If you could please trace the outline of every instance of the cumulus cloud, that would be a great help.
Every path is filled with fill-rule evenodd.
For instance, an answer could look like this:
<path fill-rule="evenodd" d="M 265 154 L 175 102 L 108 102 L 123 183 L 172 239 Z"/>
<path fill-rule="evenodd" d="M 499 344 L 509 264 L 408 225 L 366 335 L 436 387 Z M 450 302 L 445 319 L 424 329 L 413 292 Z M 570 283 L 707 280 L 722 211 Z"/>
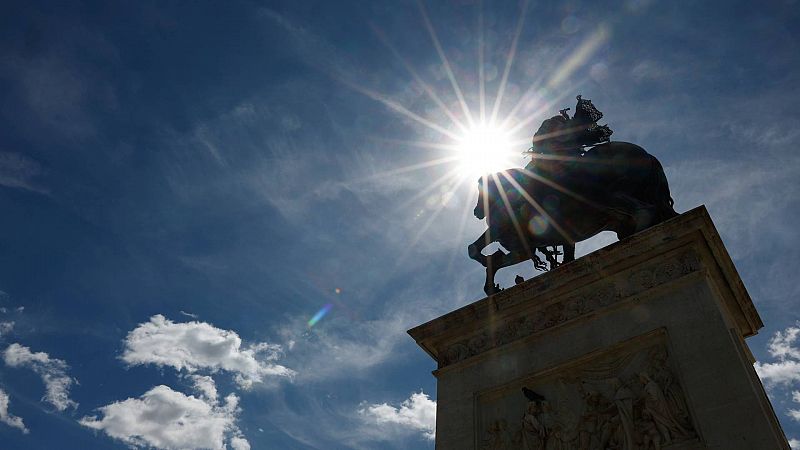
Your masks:
<path fill-rule="evenodd" d="M 4 390 L 0 389 L 0 422 L 4 423 L 9 426 L 16 428 L 27 434 L 29 431 L 24 424 L 22 418 L 12 415 L 8 412 L 9 402 L 9 397 Z"/>
<path fill-rule="evenodd" d="M 67 375 L 68 366 L 65 361 L 51 357 L 45 352 L 32 353 L 28 347 L 15 343 L 9 346 L 3 354 L 6 365 L 17 368 L 26 368 L 30 369 L 39 375 L 45 384 L 46 390 L 43 400 L 49 403 L 59 411 L 63 411 L 70 407 L 76 408 L 78 404 L 69 398 L 69 388 L 77 381 Z"/>
<path fill-rule="evenodd" d="M 385 403 L 369 405 L 361 409 L 360 413 L 365 416 L 373 419 L 379 424 L 393 424 L 410 431 L 421 432 L 429 439 L 433 439 L 435 434 L 436 402 L 430 399 L 426 393 L 422 392 L 412 394 L 409 399 L 403 401 L 399 407 L 395 407 Z"/>
<path fill-rule="evenodd" d="M 772 363 L 766 363 L 756 362 L 755 368 L 758 374 L 768 387 L 778 384 L 787 384 L 800 381 L 800 362 L 791 360 L 785 360 Z"/>
<path fill-rule="evenodd" d="M 800 422 L 800 409 L 789 409 L 788 414 L 790 417 L 796 421 Z M 793 391 L 792 394 L 792 398 L 793 402 L 798 403 L 800 403 L 800 391 Z"/>
<path fill-rule="evenodd" d="M 800 450 L 800 440 L 792 438 L 788 441 L 791 448 L 791 449 L 796 450 Z"/>
<path fill-rule="evenodd" d="M 218 397 L 218 392 L 214 380 L 209 376 L 193 375 L 190 377 L 194 383 L 194 389 L 202 396 L 209 401 L 216 402 Z"/>
<path fill-rule="evenodd" d="M 800 349 L 794 346 L 795 343 L 800 332 L 800 324 L 797 326 L 788 328 L 782 332 L 778 331 L 768 344 L 768 350 L 772 356 L 784 360 L 788 358 L 798 360 L 800 360 Z"/>
<path fill-rule="evenodd" d="M 250 450 L 251 448 L 249 442 L 245 439 L 241 437 L 235 436 L 230 440 L 231 448 L 234 450 Z"/>
<path fill-rule="evenodd" d="M 235 450 L 248 450 L 250 446 L 235 423 L 240 410 L 238 406 L 239 398 L 233 394 L 228 395 L 221 405 L 216 399 L 199 398 L 176 391 L 164 385 L 154 387 L 139 397 L 116 402 L 99 408 L 101 417 L 93 416 L 84 417 L 78 422 L 87 427 L 105 432 L 109 436 L 133 447 L 151 447 L 167 450 L 176 450 L 192 448 L 219 450 L 226 449 L 226 441 Z"/>
<path fill-rule="evenodd" d="M 236 332 L 217 328 L 210 324 L 196 321 L 181 323 L 172 322 L 161 315 L 153 315 L 149 321 L 141 324 L 127 335 L 122 360 L 131 366 L 152 364 L 160 367 L 167 366 L 193 373 L 201 369 L 213 372 L 223 370 L 233 373 L 237 384 L 243 388 L 249 388 L 255 383 L 263 382 L 266 377 L 294 377 L 294 371 L 275 362 L 281 355 L 281 346 L 272 344 L 256 343 L 242 348 L 242 341 Z"/>
<path fill-rule="evenodd" d="M 755 368 L 773 398 L 786 395 L 789 388 L 796 388 L 800 380 L 800 349 L 797 345 L 797 340 L 800 335 L 800 321 L 795 326 L 791 326 L 782 331 L 777 331 L 769 341 L 767 347 L 767 352 L 777 361 L 765 363 L 755 362 Z M 800 409 L 790 408 L 784 413 L 792 419 L 800 423 Z M 800 390 L 793 389 L 790 394 L 792 402 L 800 404 Z M 794 448 L 800 448 L 800 441 L 792 439 L 789 444 Z"/>
<path fill-rule="evenodd" d="M 765 363 L 756 362 L 755 367 L 758 374 L 769 388 L 777 384 L 786 385 L 800 381 L 800 349 L 796 345 L 797 338 L 800 336 L 800 322 L 795 326 L 789 327 L 782 331 L 778 331 L 769 341 L 767 349 L 769 353 L 777 361 Z"/>

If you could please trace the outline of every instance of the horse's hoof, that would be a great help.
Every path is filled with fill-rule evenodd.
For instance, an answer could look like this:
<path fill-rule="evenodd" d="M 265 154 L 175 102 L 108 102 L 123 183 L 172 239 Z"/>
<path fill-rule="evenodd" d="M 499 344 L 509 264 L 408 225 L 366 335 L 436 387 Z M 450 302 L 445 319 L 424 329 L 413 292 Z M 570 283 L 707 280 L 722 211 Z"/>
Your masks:
<path fill-rule="evenodd" d="M 495 284 L 495 285 L 491 287 L 487 286 L 484 287 L 484 290 L 487 296 L 490 296 L 497 293 L 501 292 L 503 289 L 500 288 L 499 284 Z"/>

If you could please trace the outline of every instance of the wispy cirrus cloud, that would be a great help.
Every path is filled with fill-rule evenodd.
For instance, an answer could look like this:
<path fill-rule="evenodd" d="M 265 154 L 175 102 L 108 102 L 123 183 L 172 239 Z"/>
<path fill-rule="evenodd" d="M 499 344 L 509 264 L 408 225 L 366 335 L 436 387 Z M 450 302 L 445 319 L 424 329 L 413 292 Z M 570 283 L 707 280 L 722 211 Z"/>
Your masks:
<path fill-rule="evenodd" d="M 28 368 L 40 376 L 45 385 L 46 391 L 43 400 L 50 404 L 59 411 L 63 411 L 70 407 L 77 408 L 78 404 L 69 398 L 69 390 L 76 380 L 67 374 L 68 366 L 66 362 L 60 359 L 52 358 L 45 352 L 31 352 L 29 347 L 14 343 L 8 346 L 3 354 L 5 364 L 11 367 L 20 368 Z"/>
<path fill-rule="evenodd" d="M 41 184 L 40 178 L 44 171 L 41 165 L 33 159 L 19 153 L 0 151 L 0 186 L 26 190 L 43 194 L 48 194 L 49 190 Z"/>

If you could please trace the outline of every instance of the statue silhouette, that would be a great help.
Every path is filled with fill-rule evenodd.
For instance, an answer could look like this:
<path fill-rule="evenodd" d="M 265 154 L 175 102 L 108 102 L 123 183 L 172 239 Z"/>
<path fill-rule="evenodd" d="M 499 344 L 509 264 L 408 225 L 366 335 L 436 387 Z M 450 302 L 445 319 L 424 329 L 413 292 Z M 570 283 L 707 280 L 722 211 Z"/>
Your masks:
<path fill-rule="evenodd" d="M 478 219 L 487 219 L 487 230 L 468 246 L 468 255 L 486 267 L 485 291 L 488 296 L 500 290 L 494 279 L 496 272 L 501 268 L 531 259 L 538 270 L 546 270 L 547 266 L 536 254 L 536 250 L 545 255 L 551 269 L 562 263 L 573 260 L 575 243 L 589 238 L 603 231 L 613 231 L 622 239 L 677 215 L 662 166 L 657 159 L 635 144 L 609 140 L 612 132 L 608 126 L 596 124 L 603 115 L 591 102 L 578 96 L 575 115 L 571 119 L 565 109 L 559 115 L 545 120 L 534 136 L 530 153 L 531 161 L 525 168 L 504 171 L 482 177 L 479 181 L 479 194 L 474 213 Z M 499 242 L 509 253 L 498 250 L 489 256 L 480 252 L 492 242 Z M 556 250 L 561 245 L 563 252 Z"/>

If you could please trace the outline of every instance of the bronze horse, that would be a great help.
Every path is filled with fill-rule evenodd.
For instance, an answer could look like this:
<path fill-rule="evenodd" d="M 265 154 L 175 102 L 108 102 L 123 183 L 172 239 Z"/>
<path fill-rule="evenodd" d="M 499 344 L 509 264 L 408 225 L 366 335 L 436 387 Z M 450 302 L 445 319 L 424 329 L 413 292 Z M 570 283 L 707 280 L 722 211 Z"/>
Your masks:
<path fill-rule="evenodd" d="M 545 254 L 552 268 L 558 264 L 556 256 L 562 254 L 546 248 L 563 246 L 563 263 L 574 259 L 574 244 L 604 231 L 613 231 L 622 239 L 677 215 L 662 166 L 657 159 L 638 146 L 630 143 L 612 141 L 590 146 L 580 145 L 573 135 L 569 140 L 561 139 L 560 143 L 572 143 L 555 148 L 559 151 L 542 151 L 544 141 L 554 141 L 550 136 L 562 136 L 566 133 L 553 133 L 552 127 L 545 130 L 546 121 L 536 136 L 545 135 L 549 137 L 539 139 L 538 151 L 532 152 L 533 160 L 526 168 L 508 170 L 481 178 L 478 201 L 473 213 L 479 219 L 486 218 L 488 229 L 468 247 L 469 256 L 486 267 L 485 293 L 490 295 L 500 290 L 493 280 L 498 269 L 531 259 L 537 269 L 543 270 L 544 263 L 535 255 L 537 250 Z M 499 251 L 487 256 L 480 252 L 492 242 L 497 242 L 510 252 Z M 603 114 L 596 112 L 589 128 L 595 133 L 601 127 L 606 140 L 612 131 L 593 123 Z M 561 129 L 573 130 L 578 114 L 572 120 L 562 111 L 566 119 L 552 118 L 571 127 Z M 579 99 L 579 108 L 593 108 L 590 101 Z M 535 150 L 538 138 L 534 137 Z"/>

